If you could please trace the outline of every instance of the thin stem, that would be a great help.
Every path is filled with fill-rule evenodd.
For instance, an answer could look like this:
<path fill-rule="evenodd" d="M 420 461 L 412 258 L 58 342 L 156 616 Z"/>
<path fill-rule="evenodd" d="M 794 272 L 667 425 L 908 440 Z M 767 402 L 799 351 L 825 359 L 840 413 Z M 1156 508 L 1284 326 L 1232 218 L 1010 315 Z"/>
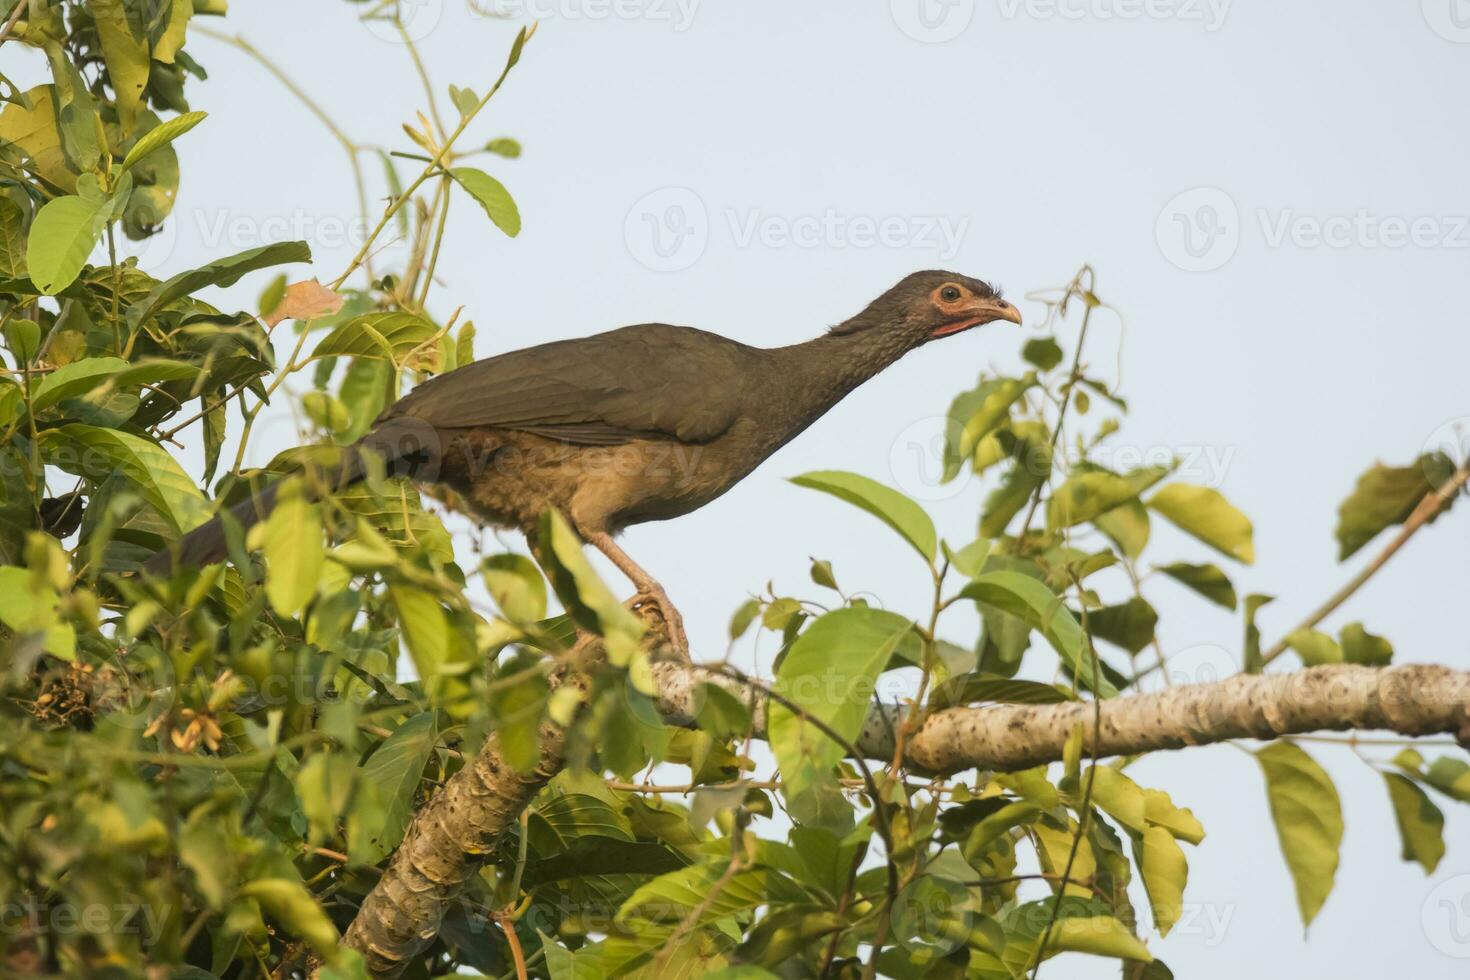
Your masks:
<path fill-rule="evenodd" d="M 242 36 L 233 36 L 199 24 L 196 19 L 191 25 L 191 30 L 237 48 L 258 62 L 312 113 L 341 145 L 346 152 L 353 175 L 360 216 L 366 224 L 368 212 L 365 179 L 359 158 L 362 147 L 351 139 L 316 100 L 271 59 Z M 369 279 L 373 278 L 370 255 L 364 255 L 362 263 Z"/>
<path fill-rule="evenodd" d="M 423 273 L 423 281 L 416 305 L 421 313 L 425 308 L 439 258 L 447 224 L 451 195 L 450 180 L 447 176 L 442 180 L 443 197 L 437 220 L 437 225 L 431 251 L 427 265 Z"/>
<path fill-rule="evenodd" d="M 1357 574 L 1298 625 L 1293 631 L 1312 629 L 1346 602 L 1365 584 L 1424 526 L 1434 519 L 1470 480 L 1470 459 L 1466 460 L 1444 485 L 1425 494 L 1401 528 L 1382 551 Z M 1268 664 L 1286 652 L 1289 643 L 1284 637 L 1262 655 L 1262 665 Z"/>
<path fill-rule="evenodd" d="M 6 21 L 0 28 L 0 46 L 9 40 L 11 32 L 23 13 L 29 8 L 30 0 L 19 0 Z"/>
<path fill-rule="evenodd" d="M 111 308 L 111 318 L 115 353 L 121 355 L 123 348 L 120 319 L 119 296 L 121 289 L 121 271 L 118 265 L 115 246 L 115 238 L 114 225 L 109 221 L 106 230 L 109 260 L 113 275 L 113 282 Z"/>
<path fill-rule="evenodd" d="M 443 164 L 449 157 L 454 143 L 498 91 L 513 66 L 509 60 L 494 84 L 480 100 L 472 111 L 462 116 L 459 123 L 435 154 L 432 160 L 405 190 L 385 210 L 378 223 L 342 274 L 328 286 L 332 289 L 338 289 L 364 260 L 377 238 L 396 214 L 413 195 Z M 518 38 L 518 43 L 524 47 L 535 33 L 534 25 L 530 30 L 525 30 Z"/>

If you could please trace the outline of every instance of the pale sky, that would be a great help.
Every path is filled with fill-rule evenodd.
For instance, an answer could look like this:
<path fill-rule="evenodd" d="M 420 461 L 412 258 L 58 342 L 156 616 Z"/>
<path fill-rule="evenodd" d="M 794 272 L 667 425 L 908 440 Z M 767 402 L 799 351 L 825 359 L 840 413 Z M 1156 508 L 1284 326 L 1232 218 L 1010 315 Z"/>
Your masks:
<path fill-rule="evenodd" d="M 1255 520 L 1257 565 L 1229 568 L 1238 589 L 1280 596 L 1259 618 L 1268 644 L 1318 604 L 1376 549 L 1338 566 L 1332 536 L 1336 507 L 1374 459 L 1403 464 L 1470 409 L 1463 285 L 1470 262 L 1470 131 L 1456 105 L 1470 85 L 1470 5 L 1466 1 L 1234 3 L 1224 0 L 743 0 L 510 0 L 505 22 L 474 14 L 462 0 L 406 2 L 435 84 L 486 88 L 527 14 L 542 27 L 472 137 L 514 136 L 526 146 L 522 160 L 484 162 L 518 198 L 525 230 L 510 242 L 468 205 L 451 218 L 434 310 L 443 317 L 460 304 L 479 327 L 479 355 L 650 320 L 696 325 L 764 346 L 811 338 L 914 269 L 942 267 L 1002 283 L 1014 301 L 1093 263 L 1100 293 L 1127 321 L 1099 313 L 1086 360 L 1121 384 L 1133 410 L 1114 446 L 1121 456 L 1180 455 L 1192 481 L 1213 483 Z M 1195 810 L 1210 836 L 1189 854 L 1188 919 L 1150 947 L 1183 978 L 1462 976 L 1470 965 L 1470 813 L 1446 802 L 1448 853 L 1433 877 L 1402 861 L 1383 780 L 1346 748 L 1310 746 L 1341 790 L 1347 826 L 1336 890 L 1305 939 L 1254 761 L 1233 747 L 1149 756 L 1129 773 Z M 771 579 L 779 592 L 819 596 L 807 578 L 808 555 L 831 560 L 841 583 L 915 616 L 926 607 L 927 573 L 883 526 L 784 478 L 814 469 L 851 469 L 924 496 L 944 536 L 968 542 L 986 485 L 934 486 L 925 458 L 937 415 L 985 369 L 1019 372 L 1021 334 L 1003 323 L 920 351 L 868 384 L 721 500 L 678 522 L 631 529 L 623 543 L 667 587 L 685 615 L 697 659 L 721 656 L 730 611 Z M 279 237 L 312 240 L 319 276 L 333 279 L 361 240 L 342 150 L 259 66 L 221 44 L 197 37 L 188 48 L 211 72 L 194 99 L 212 118 L 180 143 L 184 177 L 173 235 L 144 261 L 167 274 Z M 225 22 L 282 63 L 359 140 L 407 148 L 399 126 L 425 103 L 402 46 L 356 21 L 349 4 L 237 0 Z M 1398 659 L 1470 667 L 1464 622 L 1470 506 L 1417 537 L 1328 628 L 1359 619 L 1394 642 Z M 1235 669 L 1241 621 L 1163 582 L 1149 581 L 1163 643 L 1188 678 Z M 1156 524 L 1152 560 L 1215 561 L 1203 547 Z M 1067 956 L 1043 970 L 1050 978 L 1116 976 L 1115 963 Z M 223 305 L 251 306 L 265 280 L 259 275 L 234 288 Z M 290 422 L 272 427 L 255 463 L 290 444 Z M 965 611 L 942 632 L 960 642 L 975 639 Z M 754 663 L 769 669 L 769 637 Z"/>

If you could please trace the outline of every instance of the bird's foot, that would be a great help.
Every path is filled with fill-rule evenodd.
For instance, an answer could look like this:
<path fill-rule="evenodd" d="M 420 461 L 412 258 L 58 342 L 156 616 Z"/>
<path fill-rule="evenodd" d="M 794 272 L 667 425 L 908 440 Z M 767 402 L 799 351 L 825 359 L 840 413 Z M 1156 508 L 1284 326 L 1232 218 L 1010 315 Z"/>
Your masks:
<path fill-rule="evenodd" d="M 681 614 L 661 587 L 644 586 L 629 605 L 648 621 L 647 613 L 652 612 L 659 622 L 664 633 L 672 657 L 686 663 L 690 661 L 690 649 Z"/>

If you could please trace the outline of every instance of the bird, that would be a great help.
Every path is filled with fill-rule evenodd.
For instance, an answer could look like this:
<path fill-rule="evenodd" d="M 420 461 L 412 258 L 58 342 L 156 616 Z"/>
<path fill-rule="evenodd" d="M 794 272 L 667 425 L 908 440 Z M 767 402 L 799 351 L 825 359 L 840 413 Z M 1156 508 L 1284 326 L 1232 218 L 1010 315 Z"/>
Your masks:
<path fill-rule="evenodd" d="M 559 510 L 582 541 L 603 553 L 637 590 L 636 603 L 653 603 L 664 623 L 668 643 L 687 660 L 689 647 L 681 616 L 663 586 L 614 540 L 628 526 L 683 516 L 717 499 L 858 387 L 913 350 L 997 320 L 1021 324 L 1019 310 L 986 282 L 950 271 L 926 270 L 907 275 L 857 313 L 811 340 L 778 348 L 758 348 L 694 327 L 649 322 L 576 339 L 553 341 L 479 360 L 427 380 L 384 410 L 323 483 L 340 488 L 367 477 L 369 452 L 380 459 L 386 474 L 455 490 L 475 517 L 491 525 L 522 531 L 535 553 L 541 517 L 551 508 Z M 216 516 L 145 562 L 143 572 L 156 575 L 221 561 L 228 551 L 221 518 Z M 269 514 L 282 483 L 277 482 L 232 508 L 233 517 L 246 529 Z"/>

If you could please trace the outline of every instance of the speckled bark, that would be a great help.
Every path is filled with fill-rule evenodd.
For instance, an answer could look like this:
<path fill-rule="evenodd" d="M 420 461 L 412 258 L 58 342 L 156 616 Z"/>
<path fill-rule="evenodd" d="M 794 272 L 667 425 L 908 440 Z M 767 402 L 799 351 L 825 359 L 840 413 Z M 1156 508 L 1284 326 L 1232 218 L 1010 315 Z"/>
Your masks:
<path fill-rule="evenodd" d="M 519 773 L 504 760 L 493 735 L 475 758 L 446 782 L 416 814 L 382 878 L 364 902 L 342 941 L 362 954 L 370 976 L 395 977 L 407 960 L 425 948 L 437 934 L 444 912 L 499 839 L 518 822 L 519 815 L 550 778 L 560 769 L 564 733 L 553 725 L 543 725 L 540 761 L 532 772 Z"/>
<path fill-rule="evenodd" d="M 1449 734 L 1470 743 L 1470 674 L 1438 666 L 1410 665 L 1384 669 L 1332 664 L 1284 674 L 1242 675 L 1211 684 L 1178 687 L 1152 694 L 1123 697 L 1102 702 L 1099 746 L 1102 755 L 1128 754 L 1243 738 L 1265 739 L 1324 730 L 1388 730 L 1405 735 Z M 1095 709 L 1091 701 L 1042 706 L 997 705 L 946 709 L 929 715 L 907 741 L 905 756 L 908 765 L 927 772 L 948 773 L 970 768 L 1016 770 L 1060 759 L 1068 735 L 1079 722 L 1091 741 Z M 695 715 L 700 684 L 715 683 L 745 699 L 751 695 L 735 680 L 695 668 L 661 663 L 654 668 L 660 691 L 659 708 L 672 723 L 686 724 Z M 880 760 L 892 757 L 895 713 L 892 708 L 872 712 L 856 744 L 864 755 Z M 764 699 L 755 695 L 758 734 L 764 734 Z"/>
<path fill-rule="evenodd" d="M 1285 674 L 1242 675 L 1218 682 L 1102 701 L 1099 752 L 1108 756 L 1206 744 L 1237 738 L 1267 739 L 1324 730 L 1388 730 L 1405 735 L 1450 734 L 1470 744 L 1470 674 L 1436 666 L 1412 665 L 1381 669 L 1335 664 Z M 449 780 L 418 813 L 375 890 L 367 898 L 343 941 L 361 952 L 373 977 L 392 977 L 435 937 L 448 903 L 561 764 L 562 730 L 543 726 L 541 760 L 533 772 L 519 774 L 503 760 L 493 737 L 471 763 Z M 1095 703 L 1086 701 L 1044 706 L 999 705 L 945 709 L 929 715 L 907 741 L 905 761 L 916 770 L 945 774 L 968 769 L 1015 770 L 1061 759 L 1068 734 L 1079 722 L 1091 739 Z M 765 698 L 761 693 L 723 675 L 676 661 L 653 664 L 660 713 L 672 724 L 691 725 L 697 714 L 702 684 L 717 684 L 753 706 L 757 737 L 765 737 Z M 892 706 L 872 712 L 855 743 L 863 755 L 883 761 L 892 757 L 894 726 L 903 715 Z"/>

